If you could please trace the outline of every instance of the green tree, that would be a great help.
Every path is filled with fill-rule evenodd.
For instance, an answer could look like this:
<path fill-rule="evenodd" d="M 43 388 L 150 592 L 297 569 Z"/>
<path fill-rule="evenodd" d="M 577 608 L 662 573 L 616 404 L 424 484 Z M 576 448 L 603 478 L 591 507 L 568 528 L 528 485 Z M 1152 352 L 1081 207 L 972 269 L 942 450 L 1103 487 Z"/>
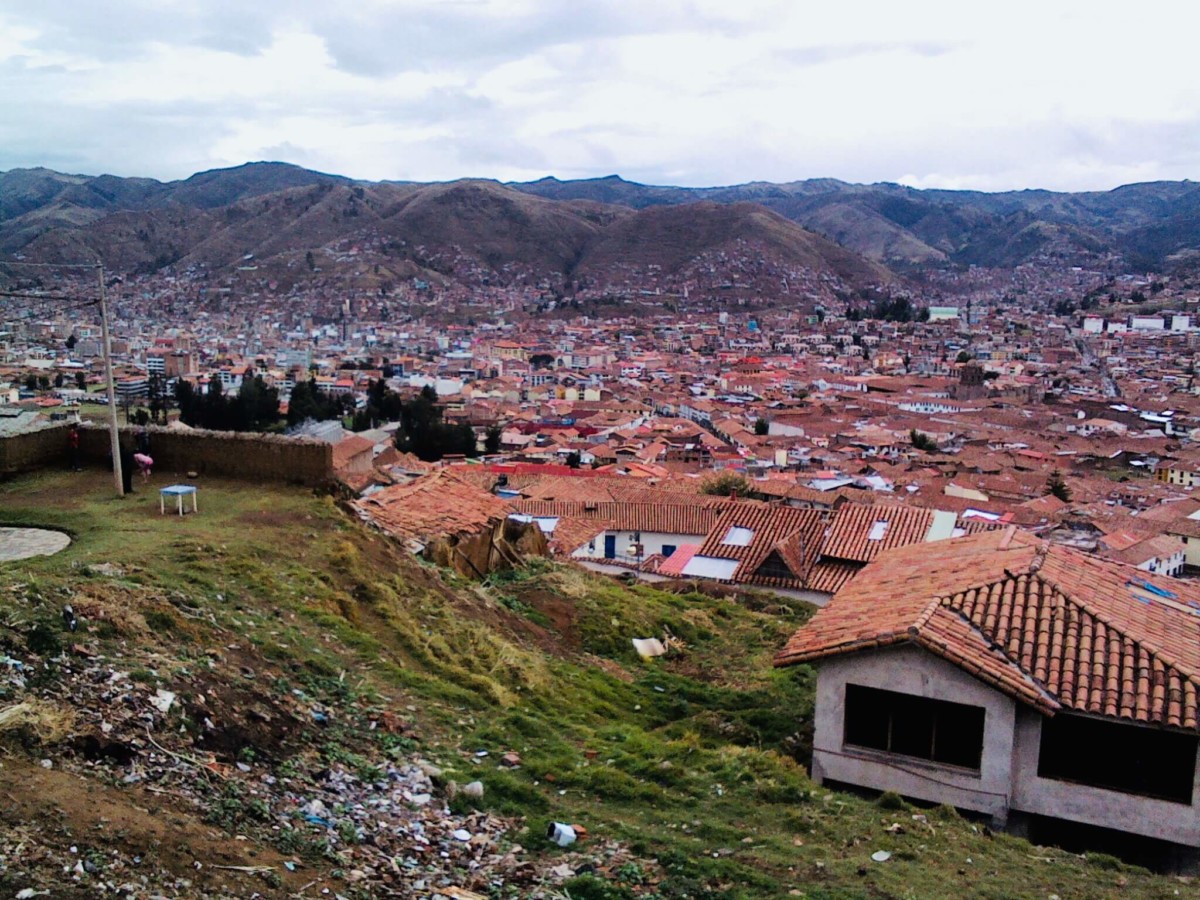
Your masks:
<path fill-rule="evenodd" d="M 86 375 L 81 371 L 77 371 L 75 374 L 75 380 L 77 388 L 86 392 L 87 388 Z"/>
<path fill-rule="evenodd" d="M 448 454 L 460 454 L 470 457 L 478 456 L 477 440 L 473 428 L 465 424 L 452 425 L 444 422 L 441 408 L 437 403 L 437 396 L 432 387 L 426 386 L 417 396 L 402 403 L 395 442 L 398 449 L 414 454 L 424 461 L 436 461 Z"/>
<path fill-rule="evenodd" d="M 910 432 L 910 442 L 914 448 L 926 452 L 937 452 L 939 448 L 935 440 L 927 434 L 921 432 L 914 428 Z"/>
<path fill-rule="evenodd" d="M 752 484 L 749 479 L 739 473 L 731 471 L 725 471 L 714 475 L 704 480 L 701 485 L 701 492 L 707 495 L 720 496 L 728 496 L 732 495 L 745 496 L 752 490 Z"/>
<path fill-rule="evenodd" d="M 956 357 L 956 362 L 961 364 L 969 362 L 974 359 L 973 355 L 967 350 L 960 350 Z"/>
<path fill-rule="evenodd" d="M 77 338 L 73 332 L 65 341 L 65 346 L 68 351 L 73 350 L 77 342 Z"/>
<path fill-rule="evenodd" d="M 769 422 L 764 417 L 758 417 L 754 424 L 754 434 L 761 436 L 769 434 Z"/>
<path fill-rule="evenodd" d="M 579 469 L 582 461 L 580 452 L 576 450 L 569 453 L 566 458 L 566 464 L 570 469 Z"/>
<path fill-rule="evenodd" d="M 353 398 L 346 394 L 343 398 L 335 397 L 320 390 L 313 378 L 305 382 L 301 382 L 295 385 L 290 396 L 287 423 L 291 427 L 308 420 L 323 421 L 339 419 L 353 407 Z"/>
<path fill-rule="evenodd" d="M 487 429 L 484 444 L 484 453 L 492 455 L 499 453 L 502 439 L 502 430 L 498 424 L 494 424 Z"/>
<path fill-rule="evenodd" d="M 1072 496 L 1072 492 L 1064 479 L 1060 470 L 1056 469 L 1050 473 L 1045 486 L 1047 495 L 1051 495 L 1064 502 L 1070 502 Z"/>
<path fill-rule="evenodd" d="M 180 418 L 183 423 L 192 426 L 197 426 L 199 422 L 198 403 L 199 399 L 193 385 L 185 379 L 179 378 L 175 384 L 175 398 L 176 404 L 180 411 Z"/>

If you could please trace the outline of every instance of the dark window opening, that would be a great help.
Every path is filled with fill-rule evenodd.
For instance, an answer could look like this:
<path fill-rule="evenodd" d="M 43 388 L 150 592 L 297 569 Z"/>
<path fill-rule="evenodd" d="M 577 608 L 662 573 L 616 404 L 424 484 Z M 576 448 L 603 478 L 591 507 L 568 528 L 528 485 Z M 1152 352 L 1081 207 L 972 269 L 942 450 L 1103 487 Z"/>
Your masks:
<path fill-rule="evenodd" d="M 759 567 L 755 574 L 759 577 L 765 577 L 785 579 L 795 579 L 795 575 L 782 558 L 778 551 L 772 551 Z"/>
<path fill-rule="evenodd" d="M 982 752 L 985 708 L 847 684 L 843 740 L 847 744 L 975 770 L 980 768 Z"/>
<path fill-rule="evenodd" d="M 673 555 L 677 548 L 677 545 L 663 544 L 661 550 L 661 554 L 664 558 L 668 558 Z"/>
<path fill-rule="evenodd" d="M 1194 735 L 1064 714 L 1042 720 L 1038 770 L 1039 777 L 1072 782 L 1190 805 L 1192 801 L 1198 740 Z"/>

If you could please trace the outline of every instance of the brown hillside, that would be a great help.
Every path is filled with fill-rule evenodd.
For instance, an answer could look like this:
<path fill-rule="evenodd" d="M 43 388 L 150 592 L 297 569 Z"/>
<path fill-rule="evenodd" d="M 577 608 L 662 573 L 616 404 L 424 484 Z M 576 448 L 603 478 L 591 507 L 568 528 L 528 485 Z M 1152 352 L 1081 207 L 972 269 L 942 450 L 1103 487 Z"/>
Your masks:
<path fill-rule="evenodd" d="M 686 205 L 648 208 L 609 226 L 601 237 L 589 247 L 580 265 L 581 270 L 596 271 L 619 264 L 638 266 L 657 265 L 668 271 L 676 270 L 702 252 L 723 250 L 732 251 L 739 243 L 744 250 L 752 249 L 780 261 L 817 270 L 828 270 L 853 283 L 890 281 L 893 277 L 887 269 L 835 244 L 756 204 L 745 202 L 729 204 L 703 201 Z"/>

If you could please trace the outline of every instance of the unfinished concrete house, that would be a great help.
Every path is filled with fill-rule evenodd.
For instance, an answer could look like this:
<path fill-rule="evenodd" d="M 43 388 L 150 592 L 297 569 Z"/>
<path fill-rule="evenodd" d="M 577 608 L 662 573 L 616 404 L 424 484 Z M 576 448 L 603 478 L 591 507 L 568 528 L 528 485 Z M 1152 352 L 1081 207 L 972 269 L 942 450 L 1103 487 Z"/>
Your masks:
<path fill-rule="evenodd" d="M 818 668 L 812 776 L 821 781 L 891 792 L 989 815 L 997 824 L 1047 841 L 1071 833 L 1078 840 L 1100 840 L 1111 850 L 1138 842 L 1158 866 L 1193 870 L 1200 855 L 1200 809 L 1197 804 L 1198 692 L 1200 685 L 1200 587 L 1049 544 L 1012 528 L 946 541 L 900 548 L 882 553 L 792 637 L 776 659 L 778 667 L 812 661 Z"/>

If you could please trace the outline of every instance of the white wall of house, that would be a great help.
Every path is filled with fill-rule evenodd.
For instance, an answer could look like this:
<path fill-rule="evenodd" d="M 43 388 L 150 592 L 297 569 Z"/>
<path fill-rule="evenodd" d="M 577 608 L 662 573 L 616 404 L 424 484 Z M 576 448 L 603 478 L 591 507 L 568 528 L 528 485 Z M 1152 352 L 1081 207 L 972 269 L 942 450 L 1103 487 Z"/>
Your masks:
<path fill-rule="evenodd" d="M 629 555 L 629 547 L 633 540 L 634 532 L 627 530 L 610 530 L 597 535 L 594 542 L 595 552 L 588 554 L 588 544 L 583 545 L 572 553 L 572 558 L 578 559 L 602 561 L 604 554 L 605 537 L 611 535 L 616 537 L 616 558 L 629 560 L 633 558 Z M 704 535 L 641 531 L 641 541 L 643 548 L 642 559 L 662 552 L 664 545 L 678 547 L 687 544 L 697 544 L 703 541 Z"/>
<path fill-rule="evenodd" d="M 1200 783 L 1200 759 L 1196 768 L 1196 782 L 1193 787 L 1193 804 L 1187 805 L 1059 780 L 1037 777 L 1043 716 L 1025 707 L 1018 712 L 1013 770 L 1012 808 L 1024 812 L 1109 828 L 1192 846 L 1200 846 L 1200 811 L 1195 803 Z"/>
<path fill-rule="evenodd" d="M 980 682 L 957 667 L 915 646 L 906 645 L 876 652 L 852 654 L 821 661 L 818 673 L 814 730 L 813 777 L 819 781 L 832 780 L 879 790 L 893 790 L 903 795 L 989 814 L 1003 821 L 1008 813 L 1016 708 L 1014 700 Z M 985 708 L 983 751 L 979 772 L 845 745 L 843 740 L 846 684 L 853 684 Z"/>

